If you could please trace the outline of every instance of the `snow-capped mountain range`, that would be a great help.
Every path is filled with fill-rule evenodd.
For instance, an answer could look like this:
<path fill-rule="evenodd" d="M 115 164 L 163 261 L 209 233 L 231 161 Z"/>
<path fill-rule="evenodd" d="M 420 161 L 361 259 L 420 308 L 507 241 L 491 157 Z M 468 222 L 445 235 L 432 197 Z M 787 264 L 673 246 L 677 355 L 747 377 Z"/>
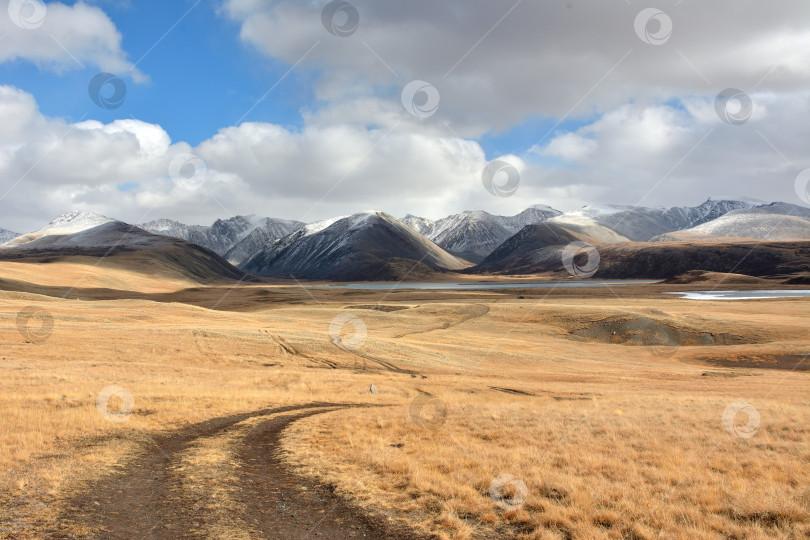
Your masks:
<path fill-rule="evenodd" d="M 730 211 L 755 207 L 765 203 L 748 200 L 710 198 L 702 204 L 694 207 L 651 208 L 634 206 L 610 205 L 590 205 L 554 218 L 554 222 L 583 224 L 593 222 L 611 229 L 633 241 L 647 241 L 655 236 L 674 231 L 694 227 L 720 217 Z"/>
<path fill-rule="evenodd" d="M 398 279 L 405 275 L 461 270 L 504 273 L 540 271 L 546 259 L 556 259 L 560 246 L 575 240 L 604 246 L 632 242 L 673 243 L 735 242 L 747 239 L 775 241 L 810 241 L 810 209 L 790 204 L 712 198 L 695 207 L 653 208 L 593 204 L 565 214 L 544 205 L 535 205 L 514 216 L 499 216 L 480 211 L 467 211 L 434 221 L 411 215 L 398 220 L 383 212 L 371 211 L 304 224 L 300 222 L 253 216 L 238 216 L 217 221 L 210 226 L 188 225 L 168 219 L 155 220 L 138 227 L 87 212 L 68 212 L 37 231 L 7 240 L 0 248 L 0 253 L 56 252 L 95 254 L 99 248 L 122 250 L 160 250 L 170 246 L 185 253 L 194 245 L 208 248 L 183 260 L 215 257 L 213 266 L 234 268 L 221 258 L 245 271 L 264 276 L 293 276 L 312 279 Z"/>

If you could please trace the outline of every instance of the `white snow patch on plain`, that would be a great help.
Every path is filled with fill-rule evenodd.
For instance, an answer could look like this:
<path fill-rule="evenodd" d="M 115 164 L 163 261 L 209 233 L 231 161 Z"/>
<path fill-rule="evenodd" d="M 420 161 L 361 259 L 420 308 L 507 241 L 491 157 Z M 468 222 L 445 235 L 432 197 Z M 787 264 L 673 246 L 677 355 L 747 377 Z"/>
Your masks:
<path fill-rule="evenodd" d="M 793 298 L 810 297 L 810 290 L 758 290 L 740 291 L 726 290 L 724 291 L 702 291 L 680 292 L 669 292 L 664 294 L 674 294 L 681 295 L 681 299 L 696 300 L 741 300 L 762 299 L 785 298 Z"/>

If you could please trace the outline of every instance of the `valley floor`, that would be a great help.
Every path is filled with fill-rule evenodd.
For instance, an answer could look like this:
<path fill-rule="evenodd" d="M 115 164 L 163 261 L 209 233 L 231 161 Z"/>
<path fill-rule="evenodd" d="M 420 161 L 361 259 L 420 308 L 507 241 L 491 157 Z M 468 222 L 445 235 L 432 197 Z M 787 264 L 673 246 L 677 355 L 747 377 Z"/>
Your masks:
<path fill-rule="evenodd" d="M 120 289 L 126 278 L 98 277 L 83 290 L 55 277 L 26 285 L 26 273 L 2 268 L 0 299 L 0 471 L 0 538 L 181 538 L 810 538 L 810 437 L 808 299 L 691 301 L 660 293 L 691 286 L 649 285 L 619 288 L 487 291 L 353 291 L 239 284 L 215 288 L 139 283 L 140 293 Z"/>

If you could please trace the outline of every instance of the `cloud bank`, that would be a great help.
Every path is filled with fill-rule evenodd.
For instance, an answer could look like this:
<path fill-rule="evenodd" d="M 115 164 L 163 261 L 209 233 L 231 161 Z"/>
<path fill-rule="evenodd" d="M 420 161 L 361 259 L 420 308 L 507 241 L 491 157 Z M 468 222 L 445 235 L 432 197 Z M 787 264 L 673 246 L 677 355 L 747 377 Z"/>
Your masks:
<path fill-rule="evenodd" d="M 166 216 L 192 223 L 211 223 L 216 217 L 252 213 L 307 221 L 374 208 L 400 215 L 410 212 L 435 217 L 471 208 L 513 214 L 531 204 L 544 203 L 566 210 L 590 203 L 693 205 L 712 195 L 738 195 L 799 203 L 793 188 L 795 176 L 810 165 L 810 130 L 805 126 L 810 110 L 810 4 L 798 1 L 715 3 L 661 4 L 672 28 L 654 21 L 638 26 L 640 7 L 621 2 L 502 2 L 468 1 L 387 3 L 352 1 L 360 22 L 342 38 L 325 28 L 321 2 L 226 0 L 221 7 L 221 16 L 239 25 L 241 42 L 266 56 L 313 75 L 315 100 L 302 109 L 300 127 L 258 121 L 224 127 L 197 146 L 171 139 L 162 126 L 128 118 L 104 124 L 93 119 L 77 123 L 40 114 L 35 97 L 13 86 L 0 86 L 0 209 L 4 228 L 26 231 L 69 208 L 83 208 L 133 222 Z M 78 2 L 73 7 L 48 3 L 46 21 L 32 32 L 1 16 L 0 62 L 21 59 L 54 70 L 72 69 L 77 59 L 110 71 L 130 70 L 119 32 L 101 10 Z M 526 125 L 541 117 L 551 126 L 516 142 L 510 153 L 521 165 L 520 186 L 513 197 L 494 197 L 482 186 L 481 175 L 487 161 L 503 156 L 485 154 L 481 137 Z M 716 109 L 716 96 L 726 88 L 740 88 L 752 103 L 750 112 L 738 99 L 726 104 L 728 114 L 745 118 L 741 123 L 725 122 Z M 403 103 L 402 92 L 414 79 L 433 86 L 436 95 L 416 93 Z M 71 58 L 48 34 L 58 37 L 76 59 Z M 335 22 L 342 29 L 353 21 L 349 18 Z"/>

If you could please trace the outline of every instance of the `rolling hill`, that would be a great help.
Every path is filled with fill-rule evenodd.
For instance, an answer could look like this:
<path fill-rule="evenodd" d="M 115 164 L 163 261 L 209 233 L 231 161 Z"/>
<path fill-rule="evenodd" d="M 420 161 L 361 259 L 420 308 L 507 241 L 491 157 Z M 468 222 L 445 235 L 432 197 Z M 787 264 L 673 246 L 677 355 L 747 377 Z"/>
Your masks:
<path fill-rule="evenodd" d="M 761 277 L 770 277 L 804 273 L 810 271 L 810 242 L 764 242 L 739 240 L 734 242 L 671 242 L 614 244 L 599 247 L 601 262 L 596 278 L 635 278 L 668 279 L 693 270 L 740 274 Z"/>
<path fill-rule="evenodd" d="M 657 236 L 651 239 L 652 242 L 687 241 L 717 241 L 741 239 L 751 239 L 771 241 L 804 240 L 810 240 L 810 219 L 793 215 L 785 215 L 757 212 L 753 210 L 746 210 L 732 212 L 721 217 L 694 227 Z"/>
<path fill-rule="evenodd" d="M 0 260 L 31 263 L 48 263 L 63 262 L 120 268 L 132 271 L 159 275 L 174 279 L 182 279 L 197 283 L 215 283 L 234 280 L 254 280 L 210 250 L 181 239 L 153 234 L 131 225 L 96 214 L 72 211 L 60 216 L 38 231 L 20 236 L 0 246 Z"/>
<path fill-rule="evenodd" d="M 480 263 L 467 271 L 471 273 L 518 274 L 564 271 L 562 257 L 563 251 L 567 245 L 573 242 L 584 242 L 588 244 L 616 243 L 629 242 L 626 238 L 607 228 L 588 220 L 577 223 L 570 221 L 561 223 L 555 218 L 544 223 L 528 225 L 501 245 Z"/>

